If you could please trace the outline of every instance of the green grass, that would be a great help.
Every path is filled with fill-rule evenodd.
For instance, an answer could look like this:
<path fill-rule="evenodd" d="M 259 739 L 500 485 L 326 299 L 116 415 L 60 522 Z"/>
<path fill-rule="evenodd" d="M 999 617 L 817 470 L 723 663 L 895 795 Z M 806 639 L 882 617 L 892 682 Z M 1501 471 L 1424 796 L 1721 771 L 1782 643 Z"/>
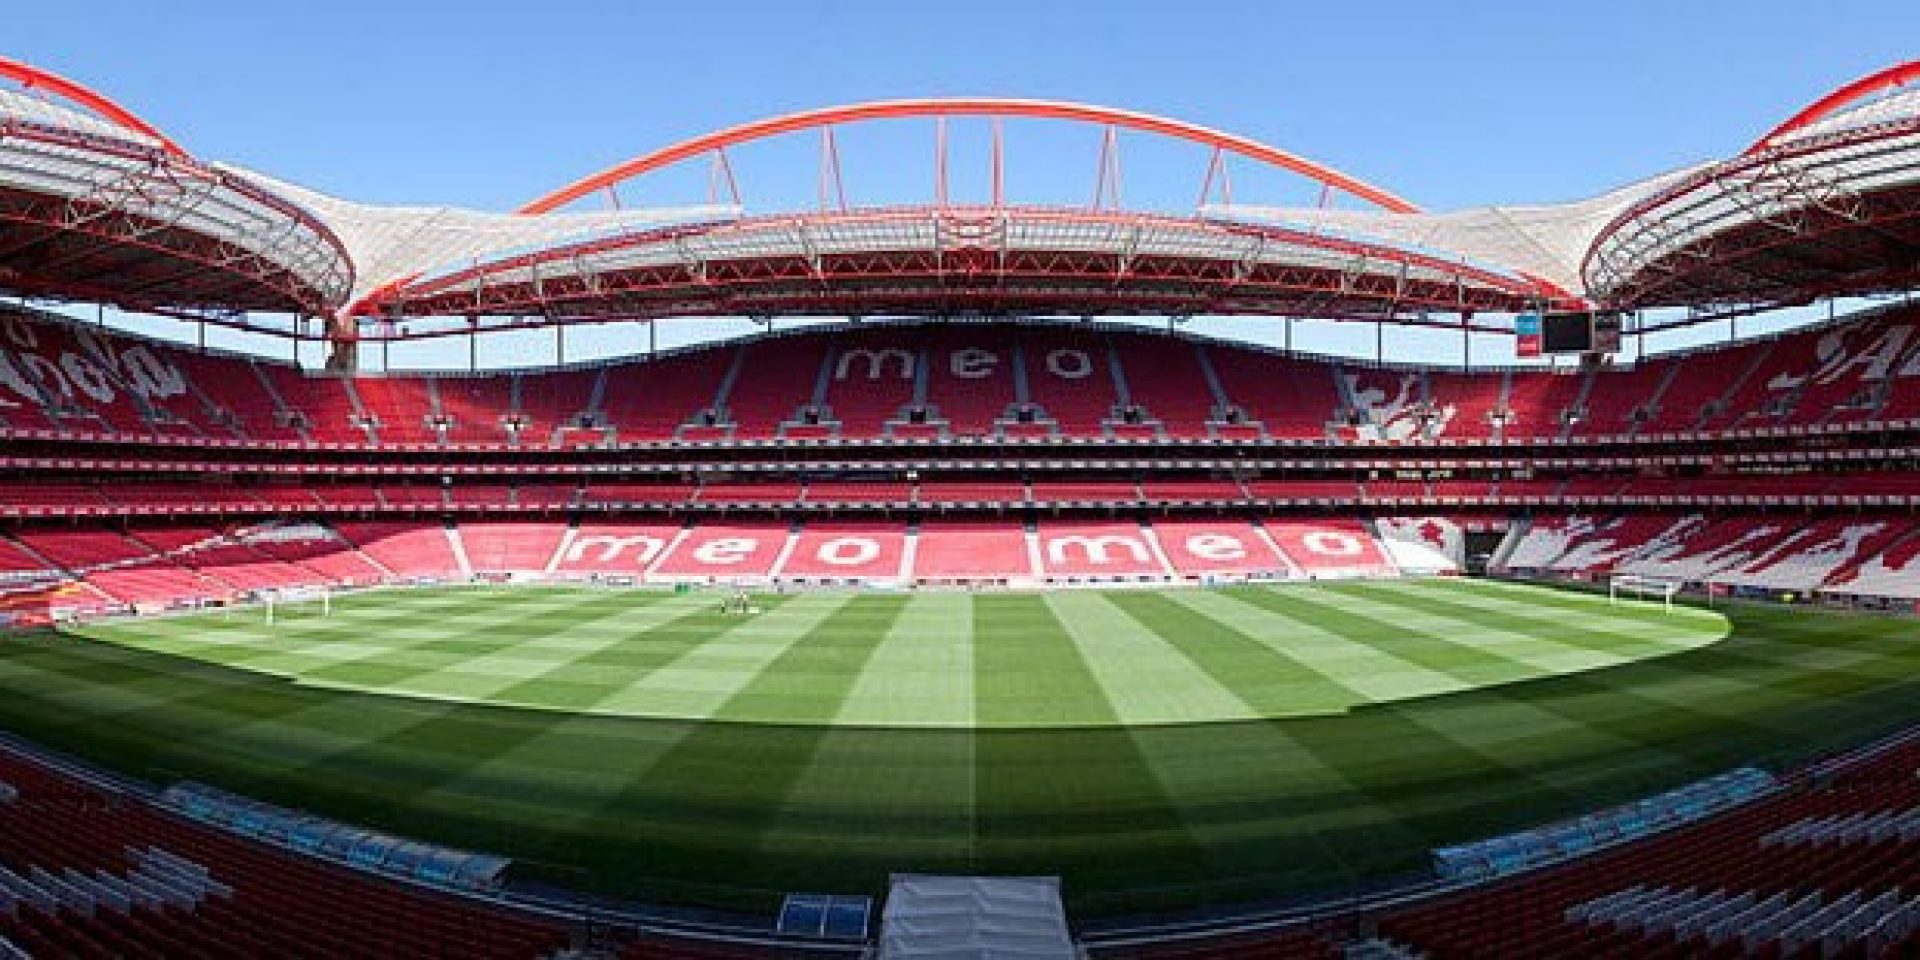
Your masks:
<path fill-rule="evenodd" d="M 715 596 L 524 587 L 395 591 L 336 598 L 331 618 L 287 612 L 270 628 L 258 611 L 124 622 L 0 643 L 0 725 L 157 782 L 191 778 L 347 820 L 516 857 L 531 875 L 599 891 L 766 910 L 784 890 L 875 891 L 898 870 L 1063 873 L 1070 906 L 1085 914 L 1143 911 L 1322 889 L 1422 866 L 1428 849 L 1646 794 L 1731 767 L 1829 749 L 1920 718 L 1920 626 L 1909 621 L 1761 608 L 1674 611 L 1522 585 L 1433 581 L 1169 591 L 763 597 L 754 617 L 721 616 Z"/>

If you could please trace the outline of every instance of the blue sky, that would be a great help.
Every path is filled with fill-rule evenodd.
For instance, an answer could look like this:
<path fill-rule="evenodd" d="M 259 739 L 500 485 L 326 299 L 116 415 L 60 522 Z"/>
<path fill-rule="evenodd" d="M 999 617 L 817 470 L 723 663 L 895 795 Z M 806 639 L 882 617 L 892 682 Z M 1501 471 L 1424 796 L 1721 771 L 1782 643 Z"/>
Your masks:
<path fill-rule="evenodd" d="M 951 6 L 902 2 L 665 3 L 495 2 L 160 3 L 66 0 L 8 9 L 4 53 L 66 74 L 120 99 L 201 156 L 243 164 L 353 199 L 505 209 L 607 163 L 713 128 L 795 109 L 887 97 L 976 94 L 1074 99 L 1175 116 L 1269 141 L 1378 183 L 1429 208 L 1572 199 L 1680 165 L 1734 153 L 1774 123 L 1839 83 L 1916 54 L 1920 4 L 1901 2 L 1334 3 L 976 2 Z M 848 137 L 841 144 L 855 203 L 906 198 L 924 190 L 925 130 Z M 1014 182 L 1048 200 L 1090 189 L 1096 153 L 1066 133 L 1039 131 L 1009 143 Z M 811 140 L 741 160 L 750 205 L 780 205 L 812 190 Z M 1193 195 L 1194 162 L 1126 145 L 1128 197 Z M 1236 200 L 1299 202 L 1301 185 L 1267 181 L 1236 173 Z M 1335 329 L 1305 333 L 1296 342 L 1335 352 L 1372 347 L 1370 332 Z M 631 201 L 692 202 L 693 171 Z M 575 350 L 619 349 L 635 340 L 632 330 L 582 337 Z M 957 155 L 957 182 L 977 187 L 984 168 Z M 1393 335 L 1388 352 L 1425 352 L 1420 334 Z M 433 350 L 399 362 L 465 362 L 464 348 L 453 359 Z M 736 328 L 684 326 L 672 341 Z M 502 356 L 522 350 L 503 340 L 483 349 Z M 1505 345 L 1491 340 L 1475 353 L 1494 358 Z"/>

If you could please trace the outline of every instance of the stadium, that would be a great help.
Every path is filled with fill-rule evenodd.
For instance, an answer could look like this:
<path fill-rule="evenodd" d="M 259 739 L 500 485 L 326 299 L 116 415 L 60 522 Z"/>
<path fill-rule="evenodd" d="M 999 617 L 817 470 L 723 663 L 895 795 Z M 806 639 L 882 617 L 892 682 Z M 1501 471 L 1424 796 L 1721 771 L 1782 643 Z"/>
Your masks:
<path fill-rule="evenodd" d="M 1798 106 L 1741 150 L 1572 202 L 1434 212 L 1322 161 L 1191 119 L 1050 98 L 898 98 L 777 113 L 653 147 L 502 211 L 362 203 L 197 154 L 88 79 L 0 58 L 0 610 L 0 957 L 1899 957 L 1920 954 L 1920 560 L 1920 60 L 1894 64 Z M 1459 337 L 1511 337 L 1523 364 L 1294 350 L 1296 321 Z M 1011 186 L 1008 142 L 1039 127 L 1093 142 L 1091 203 L 1028 202 Z M 859 203 L 845 162 L 870 124 L 911 127 L 935 173 L 924 201 Z M 1185 210 L 1122 200 L 1121 147 L 1149 141 L 1197 158 Z M 755 207 L 741 157 L 770 141 L 799 142 L 818 203 Z M 552 345 L 527 363 L 401 371 L 385 352 L 431 342 L 470 356 L 509 335 Z M 1663 334 L 1811 307 L 1826 318 L 1665 352 L 1624 349 Z M 659 347 L 662 327 L 747 317 L 749 335 Z M 569 359 L 568 338 L 601 328 L 632 338 L 625 357 Z M 701 185 L 685 204 L 628 203 L 621 193 L 672 175 Z M 982 191 L 962 189 L 948 142 L 968 137 L 986 158 Z M 1260 177 L 1304 183 L 1319 204 L 1267 203 Z M 1200 317 L 1260 325 L 1265 341 L 1199 332 Z M 239 331 L 293 355 L 209 345 Z"/>

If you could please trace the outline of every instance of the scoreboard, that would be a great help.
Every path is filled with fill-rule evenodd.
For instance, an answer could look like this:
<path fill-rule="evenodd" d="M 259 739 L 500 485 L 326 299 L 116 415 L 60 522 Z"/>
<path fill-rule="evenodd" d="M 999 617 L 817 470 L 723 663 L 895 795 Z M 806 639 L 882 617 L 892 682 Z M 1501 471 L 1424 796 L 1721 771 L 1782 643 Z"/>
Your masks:
<path fill-rule="evenodd" d="M 1622 315 L 1616 312 L 1597 312 L 1583 311 L 1539 314 L 1521 314 L 1515 318 L 1516 354 L 1521 357 L 1533 357 L 1575 354 L 1601 354 L 1617 352 L 1621 347 Z"/>

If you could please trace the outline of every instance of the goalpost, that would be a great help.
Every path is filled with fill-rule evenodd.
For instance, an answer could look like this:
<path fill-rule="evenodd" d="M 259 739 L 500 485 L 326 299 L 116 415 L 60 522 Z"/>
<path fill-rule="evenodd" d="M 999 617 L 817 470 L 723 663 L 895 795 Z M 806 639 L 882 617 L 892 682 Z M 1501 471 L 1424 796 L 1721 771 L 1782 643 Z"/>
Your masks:
<path fill-rule="evenodd" d="M 1643 600 L 1658 596 L 1663 603 L 1666 610 L 1671 611 L 1673 606 L 1673 598 L 1684 586 L 1684 581 L 1632 575 L 1615 575 L 1609 581 L 1609 603 L 1618 603 L 1622 593 Z"/>
<path fill-rule="evenodd" d="M 262 599 L 265 610 L 265 623 L 269 626 L 274 625 L 279 617 L 298 612 L 312 609 L 317 602 L 320 618 L 329 618 L 331 613 L 331 591 L 325 587 L 288 588 L 264 593 Z"/>

